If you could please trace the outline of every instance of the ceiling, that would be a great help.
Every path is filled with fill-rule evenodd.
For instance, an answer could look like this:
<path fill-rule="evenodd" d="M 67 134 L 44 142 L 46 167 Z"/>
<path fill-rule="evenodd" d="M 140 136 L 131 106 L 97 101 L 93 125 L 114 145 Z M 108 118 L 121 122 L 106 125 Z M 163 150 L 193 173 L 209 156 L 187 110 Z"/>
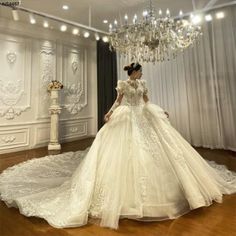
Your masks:
<path fill-rule="evenodd" d="M 131 19 L 135 13 L 139 16 L 141 16 L 143 10 L 148 6 L 149 0 L 49 0 L 21 0 L 22 3 L 21 6 L 35 11 L 44 13 L 48 14 L 85 25 L 89 26 L 89 7 L 91 10 L 91 24 L 90 26 L 104 31 L 108 31 L 109 22 L 113 22 L 116 18 L 119 21 L 121 21 L 126 13 L 127 13 Z M 204 7 L 214 7 L 214 6 L 232 2 L 236 1 L 224 0 L 153 0 L 152 2 L 157 10 L 162 9 L 164 12 L 168 7 L 170 10 L 172 15 L 177 16 L 180 9 L 181 10 L 186 13 L 192 12 L 192 11 L 204 9 Z M 11 11 L 1 6 L 0 9 L 0 17 L 12 18 Z M 28 17 L 26 13 L 20 13 L 20 21 L 28 21 Z M 63 10 L 62 7 L 64 5 L 69 5 L 69 10 Z M 104 24 L 103 22 L 104 18 L 108 20 L 108 24 Z"/>

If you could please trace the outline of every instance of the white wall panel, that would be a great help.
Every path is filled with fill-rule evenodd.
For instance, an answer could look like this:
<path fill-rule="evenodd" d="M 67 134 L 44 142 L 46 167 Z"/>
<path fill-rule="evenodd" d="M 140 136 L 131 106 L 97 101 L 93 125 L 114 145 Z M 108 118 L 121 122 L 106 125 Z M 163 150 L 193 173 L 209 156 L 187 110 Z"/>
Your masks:
<path fill-rule="evenodd" d="M 39 27 L 11 21 L 1 18 L 0 23 L 0 63 L 1 67 L 0 74 L 0 153 L 12 152 L 47 145 L 49 141 L 49 137 L 50 119 L 48 110 L 50 103 L 49 94 L 47 91 L 47 84 L 52 80 L 59 80 L 64 84 L 64 88 L 61 92 L 60 100 L 62 105 L 62 112 L 60 116 L 60 141 L 65 142 L 95 135 L 97 131 L 97 105 L 96 42 L 91 40 L 75 37 L 71 35 L 46 29 Z"/>
<path fill-rule="evenodd" d="M 11 128 L 4 130 L 3 128 L 0 133 L 0 151 L 9 150 L 11 150 L 15 148 L 29 147 L 29 134 L 30 136 L 29 128 L 18 128 L 12 129 Z"/>
<path fill-rule="evenodd" d="M 13 37 L 10 35 L 6 35 L 0 34 L 0 63 L 1 67 L 0 74 L 0 117 L 9 120 L 13 119 L 17 116 L 20 116 L 22 112 L 24 112 L 30 108 L 31 76 L 31 41 L 20 37 Z"/>

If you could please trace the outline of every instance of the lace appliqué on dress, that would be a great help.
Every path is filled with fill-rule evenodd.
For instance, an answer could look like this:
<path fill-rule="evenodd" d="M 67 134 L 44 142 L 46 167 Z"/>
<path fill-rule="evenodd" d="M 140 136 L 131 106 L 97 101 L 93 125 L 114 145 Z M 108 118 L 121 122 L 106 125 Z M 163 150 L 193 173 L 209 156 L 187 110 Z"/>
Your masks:
<path fill-rule="evenodd" d="M 210 166 L 214 168 L 217 173 L 226 181 L 230 183 L 235 182 L 236 185 L 236 172 L 235 172 L 231 170 L 231 171 L 224 165 L 218 164 L 214 161 L 212 161 L 206 160 Z"/>

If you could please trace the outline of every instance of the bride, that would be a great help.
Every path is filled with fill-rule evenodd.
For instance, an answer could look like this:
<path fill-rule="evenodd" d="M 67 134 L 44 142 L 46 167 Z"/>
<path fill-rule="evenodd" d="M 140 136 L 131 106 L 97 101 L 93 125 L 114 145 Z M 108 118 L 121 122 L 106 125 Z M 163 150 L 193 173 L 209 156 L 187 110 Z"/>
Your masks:
<path fill-rule="evenodd" d="M 168 119 L 168 113 L 156 105 L 149 103 L 148 92 L 145 81 L 140 79 L 142 75 L 142 66 L 136 62 L 124 68 L 130 77 L 124 81 L 118 81 L 117 88 L 118 96 L 110 110 L 105 116 L 106 123 L 97 134 L 91 147 L 83 151 L 71 152 L 29 160 L 7 169 L 0 175 L 0 189 L 1 199 L 6 202 L 8 207 L 18 207 L 21 214 L 44 218 L 51 225 L 58 228 L 69 227 L 76 227 L 84 225 L 91 219 L 98 219 L 101 226 L 118 229 L 119 219 L 124 218 L 147 221 L 156 221 L 176 218 L 196 208 L 212 205 L 213 201 L 222 203 L 222 195 L 236 193 L 236 174 L 204 160 L 191 146 L 171 125 Z"/>

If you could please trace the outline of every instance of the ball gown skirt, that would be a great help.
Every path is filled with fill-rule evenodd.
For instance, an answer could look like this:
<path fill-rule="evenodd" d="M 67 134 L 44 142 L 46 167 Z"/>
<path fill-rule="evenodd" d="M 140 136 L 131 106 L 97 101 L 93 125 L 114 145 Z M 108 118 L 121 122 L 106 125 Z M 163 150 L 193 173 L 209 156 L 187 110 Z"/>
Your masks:
<path fill-rule="evenodd" d="M 135 106 L 120 105 L 114 112 L 109 121 L 99 130 L 91 147 L 82 151 L 70 152 L 33 159 L 27 161 L 6 169 L 0 176 L 0 187 L 1 199 L 10 207 L 18 207 L 21 213 L 27 216 L 34 216 L 43 218 L 51 225 L 58 228 L 83 226 L 90 219 L 98 219 L 101 226 L 113 228 L 118 228 L 119 219 L 124 218 L 147 221 L 154 221 L 174 219 L 196 208 L 212 205 L 213 201 L 221 203 L 223 194 L 231 194 L 236 192 L 236 174 L 213 162 L 206 162 L 179 133 L 172 127 L 163 110 L 157 105 L 149 103 Z"/>
<path fill-rule="evenodd" d="M 222 202 L 222 194 L 230 194 L 236 192 L 236 174 L 213 163 L 213 167 L 202 158 L 180 134 L 173 128 L 160 107 L 153 104 L 147 104 L 139 106 L 120 106 L 114 112 L 109 122 L 102 127 L 90 148 L 83 151 L 70 152 L 33 159 L 6 169 L 0 176 L 0 186 L 1 198 L 9 206 L 18 207 L 21 213 L 27 216 L 35 216 L 43 218 L 51 225 L 58 228 L 69 227 L 78 227 L 86 224 L 89 218 L 100 218 L 100 225 L 112 228 L 118 228 L 119 218 L 127 218 L 141 220 L 159 220 L 174 219 L 196 208 L 210 205 L 213 201 Z"/>

